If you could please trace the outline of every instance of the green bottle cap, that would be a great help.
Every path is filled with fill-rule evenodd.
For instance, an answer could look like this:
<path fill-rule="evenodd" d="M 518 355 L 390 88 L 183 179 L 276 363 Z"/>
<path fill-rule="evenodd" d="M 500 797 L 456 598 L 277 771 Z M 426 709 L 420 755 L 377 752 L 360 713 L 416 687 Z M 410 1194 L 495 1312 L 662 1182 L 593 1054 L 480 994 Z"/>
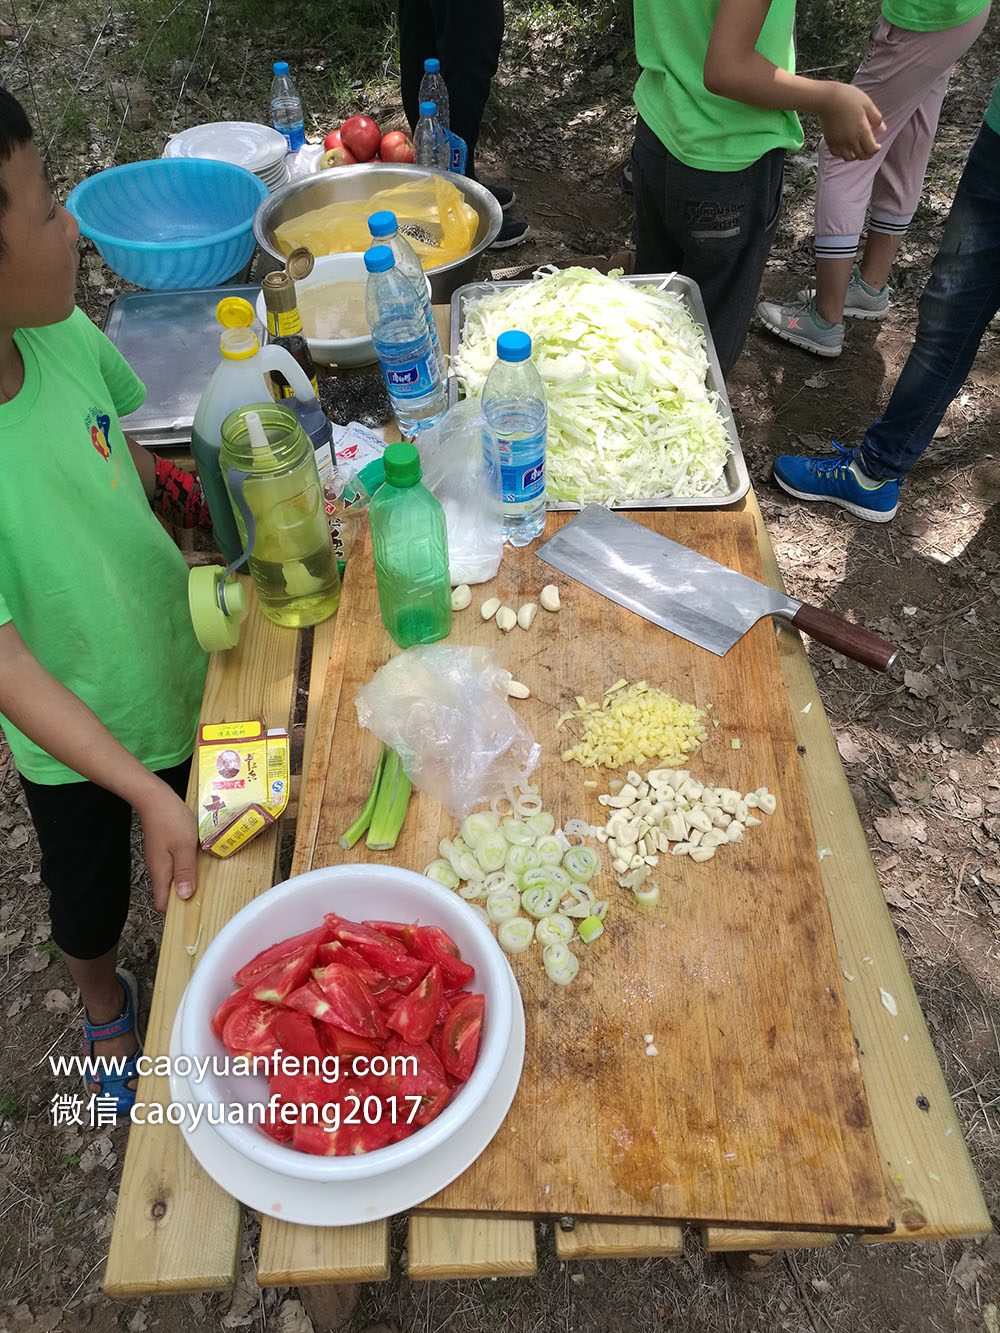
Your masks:
<path fill-rule="evenodd" d="M 422 477 L 419 452 L 413 444 L 402 442 L 387 445 L 383 457 L 385 479 L 387 483 L 399 487 L 407 487 L 416 484 Z"/>

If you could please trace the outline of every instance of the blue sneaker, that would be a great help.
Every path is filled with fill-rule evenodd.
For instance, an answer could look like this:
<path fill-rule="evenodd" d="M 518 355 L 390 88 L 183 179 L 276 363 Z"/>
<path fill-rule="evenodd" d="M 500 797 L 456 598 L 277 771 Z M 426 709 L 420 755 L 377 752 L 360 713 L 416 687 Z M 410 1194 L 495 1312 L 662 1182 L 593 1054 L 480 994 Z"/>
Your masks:
<path fill-rule="evenodd" d="M 828 458 L 814 458 L 798 456 L 781 456 L 773 463 L 773 475 L 778 484 L 789 494 L 799 499 L 825 501 L 838 505 L 858 517 L 874 523 L 888 523 L 896 513 L 901 482 L 895 478 L 875 482 L 860 471 L 852 451 L 832 441 L 839 454 Z"/>

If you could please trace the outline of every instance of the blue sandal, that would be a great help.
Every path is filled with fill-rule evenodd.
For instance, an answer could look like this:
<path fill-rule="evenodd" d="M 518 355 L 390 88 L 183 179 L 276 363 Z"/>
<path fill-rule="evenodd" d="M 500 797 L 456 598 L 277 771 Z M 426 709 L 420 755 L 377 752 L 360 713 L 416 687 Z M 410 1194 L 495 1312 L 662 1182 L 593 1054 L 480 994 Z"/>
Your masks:
<path fill-rule="evenodd" d="M 85 1059 L 90 1062 L 101 1058 L 94 1055 L 94 1042 L 123 1035 L 135 1028 L 139 1044 L 136 1052 L 126 1059 L 121 1069 L 112 1071 L 93 1065 L 86 1066 L 84 1072 L 85 1092 L 98 1098 L 108 1105 L 106 1099 L 113 1099 L 115 1115 L 128 1114 L 135 1102 L 136 1091 L 127 1084 L 138 1076 L 136 1062 L 143 1049 L 142 1038 L 137 1029 L 138 991 L 136 979 L 133 974 L 125 969 L 117 969 L 116 974 L 125 995 L 125 1006 L 121 1016 L 105 1024 L 91 1024 L 84 1009 L 84 1033 L 87 1046 Z M 100 1084 L 100 1092 L 91 1094 L 87 1085 L 90 1081 Z"/>

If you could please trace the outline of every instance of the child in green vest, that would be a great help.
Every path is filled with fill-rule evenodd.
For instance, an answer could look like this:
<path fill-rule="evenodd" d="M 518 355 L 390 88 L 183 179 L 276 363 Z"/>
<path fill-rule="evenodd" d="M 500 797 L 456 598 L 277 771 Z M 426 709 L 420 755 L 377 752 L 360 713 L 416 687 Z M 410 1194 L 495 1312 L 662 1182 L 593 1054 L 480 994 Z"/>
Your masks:
<path fill-rule="evenodd" d="M 50 893 L 51 929 L 85 1005 L 86 1054 L 96 1060 L 132 1057 L 116 1070 L 97 1068 L 87 1082 L 104 1109 L 127 1110 L 134 1100 L 137 995 L 133 976 L 116 966 L 117 947 L 129 906 L 131 810 L 141 817 L 156 906 L 165 909 L 172 880 L 181 898 L 194 892 L 197 833 L 184 795 L 205 678 L 206 660 L 194 637 L 187 608 L 187 566 L 149 506 L 158 482 L 155 460 L 125 438 L 117 419 L 138 407 L 146 392 L 123 358 L 74 303 L 78 232 L 75 221 L 54 198 L 22 107 L 0 88 L 0 519 L 0 721 L 13 754 L 42 850 L 41 876 Z"/>

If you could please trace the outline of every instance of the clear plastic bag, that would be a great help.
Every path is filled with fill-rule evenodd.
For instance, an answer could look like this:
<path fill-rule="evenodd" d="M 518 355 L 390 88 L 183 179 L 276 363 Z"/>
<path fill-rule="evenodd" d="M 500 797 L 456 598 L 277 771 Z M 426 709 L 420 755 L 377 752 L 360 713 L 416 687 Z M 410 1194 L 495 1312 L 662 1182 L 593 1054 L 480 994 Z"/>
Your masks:
<path fill-rule="evenodd" d="M 431 490 L 443 507 L 447 524 L 451 584 L 478 584 L 494 577 L 500 565 L 505 533 L 498 440 L 481 413 L 479 398 L 463 400 L 450 408 L 439 422 L 417 436 L 416 444 L 420 454 L 424 485 Z"/>
<path fill-rule="evenodd" d="M 367 250 L 372 243 L 367 220 L 374 211 L 386 209 L 395 213 L 402 234 L 406 236 L 425 269 L 437 267 L 467 255 L 474 244 L 479 221 L 477 211 L 466 202 L 460 189 L 439 175 L 428 173 L 427 178 L 376 192 L 370 198 L 326 204 L 280 224 L 275 230 L 275 243 L 286 256 L 299 246 L 307 246 L 314 255 Z"/>
<path fill-rule="evenodd" d="M 507 685 L 511 678 L 489 649 L 440 643 L 407 648 L 380 668 L 369 683 L 359 690 L 355 701 L 359 722 L 399 754 L 404 769 L 414 786 L 436 798 L 456 820 L 461 820 L 474 808 L 510 791 L 525 780 L 537 766 L 542 750 L 508 702 Z"/>

